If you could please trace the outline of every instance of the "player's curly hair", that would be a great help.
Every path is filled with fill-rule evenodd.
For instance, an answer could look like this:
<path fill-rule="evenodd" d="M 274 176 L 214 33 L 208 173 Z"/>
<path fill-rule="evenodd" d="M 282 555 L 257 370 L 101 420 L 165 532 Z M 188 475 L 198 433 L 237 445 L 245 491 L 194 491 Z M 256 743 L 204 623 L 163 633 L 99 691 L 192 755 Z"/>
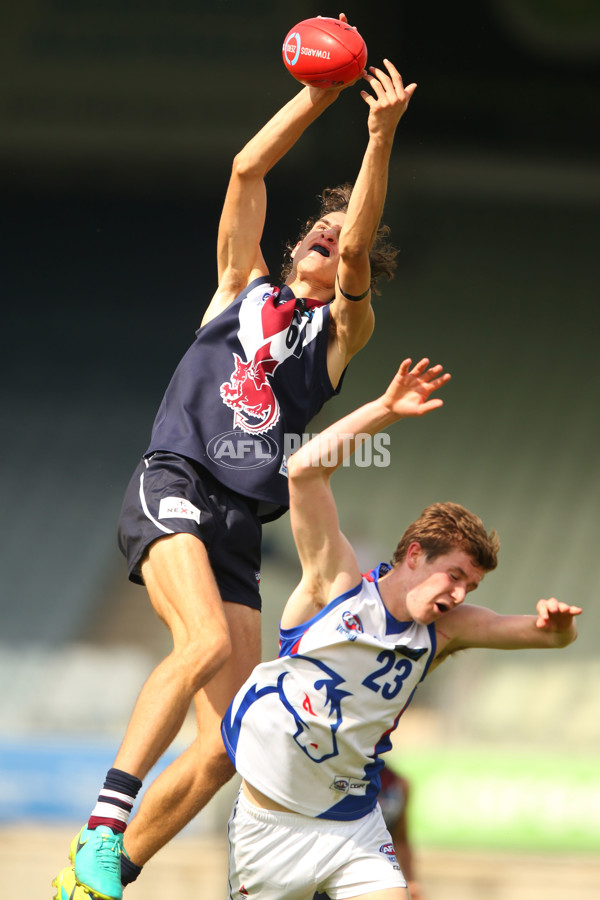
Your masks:
<path fill-rule="evenodd" d="M 497 567 L 497 556 L 500 544 L 497 533 L 493 530 L 488 534 L 480 518 L 459 504 L 448 502 L 432 504 L 424 509 L 419 518 L 408 527 L 398 544 L 392 560 L 392 566 L 404 561 L 409 545 L 413 542 L 418 542 L 423 549 L 427 560 L 433 560 L 456 549 L 462 550 L 470 556 L 475 564 L 485 572 L 491 571 Z"/>
<path fill-rule="evenodd" d="M 285 257 L 281 272 L 282 284 L 286 281 L 291 271 L 293 263 L 291 254 L 298 241 L 302 241 L 318 221 L 324 218 L 331 212 L 347 212 L 353 185 L 347 182 L 336 187 L 325 188 L 319 196 L 320 206 L 318 215 L 307 220 L 295 242 L 288 241 L 285 246 Z M 398 253 L 398 249 L 394 247 L 389 239 L 390 229 L 387 225 L 380 225 L 370 252 L 371 278 L 370 286 L 373 294 L 380 294 L 375 285 L 381 277 L 385 277 L 388 281 L 392 279 L 397 266 L 396 257 Z"/>

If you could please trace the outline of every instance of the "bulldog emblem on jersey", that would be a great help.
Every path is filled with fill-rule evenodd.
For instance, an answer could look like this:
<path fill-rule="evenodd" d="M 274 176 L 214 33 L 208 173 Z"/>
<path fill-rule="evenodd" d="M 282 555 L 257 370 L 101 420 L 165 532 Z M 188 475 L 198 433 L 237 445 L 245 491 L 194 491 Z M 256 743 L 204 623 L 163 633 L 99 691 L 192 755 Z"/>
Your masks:
<path fill-rule="evenodd" d="M 261 433 L 273 427 L 280 418 L 280 407 L 267 377 L 274 370 L 278 363 L 272 359 L 260 361 L 256 358 L 246 362 L 234 353 L 235 367 L 228 382 L 223 383 L 220 387 L 220 393 L 225 405 L 234 410 L 234 426 L 248 433 Z"/>
<path fill-rule="evenodd" d="M 279 680 L 279 692 L 282 703 L 295 720 L 296 731 L 293 738 L 305 754 L 315 762 L 321 762 L 339 754 L 336 733 L 343 719 L 342 700 L 350 693 L 340 687 L 345 682 L 341 676 L 322 662 L 307 656 L 298 656 L 297 659 L 303 659 L 306 679 L 300 684 L 282 674 Z M 312 681 L 310 692 L 306 692 L 306 684 Z"/>
<path fill-rule="evenodd" d="M 340 623 L 337 627 L 338 631 L 343 634 L 351 641 L 355 641 L 358 635 L 364 630 L 359 616 L 348 610 L 343 612 Z"/>

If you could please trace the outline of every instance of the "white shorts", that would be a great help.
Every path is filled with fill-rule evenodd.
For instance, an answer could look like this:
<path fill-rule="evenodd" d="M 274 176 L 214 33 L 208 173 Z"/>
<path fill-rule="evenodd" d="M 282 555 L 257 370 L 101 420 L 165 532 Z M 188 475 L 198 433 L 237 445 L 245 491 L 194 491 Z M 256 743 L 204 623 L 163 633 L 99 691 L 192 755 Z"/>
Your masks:
<path fill-rule="evenodd" d="M 253 806 L 240 791 L 234 804 L 228 827 L 229 851 L 229 900 L 311 900 L 316 890 L 325 891 L 332 900 L 344 900 L 373 891 L 407 886 L 396 859 L 390 835 L 385 825 L 379 806 L 362 818 L 346 822 L 308 817 L 299 814 L 267 810 Z"/>

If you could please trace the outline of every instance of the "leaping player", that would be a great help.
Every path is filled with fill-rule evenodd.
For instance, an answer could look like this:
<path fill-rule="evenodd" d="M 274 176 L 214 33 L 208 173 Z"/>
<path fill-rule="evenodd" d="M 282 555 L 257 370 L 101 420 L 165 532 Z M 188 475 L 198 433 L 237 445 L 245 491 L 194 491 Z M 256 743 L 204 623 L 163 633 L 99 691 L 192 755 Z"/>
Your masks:
<path fill-rule="evenodd" d="M 265 176 L 319 116 L 338 99 L 340 91 L 304 87 L 235 156 L 220 222 L 217 243 L 218 283 L 194 341 L 177 366 L 155 420 L 151 440 L 127 489 L 119 525 L 119 541 L 128 563 L 129 579 L 146 587 L 153 608 L 172 633 L 173 652 L 156 667 L 141 690 L 122 743 L 87 823 L 71 845 L 71 862 L 54 881 L 58 896 L 81 900 L 90 893 L 106 900 L 121 900 L 123 885 L 135 880 L 144 864 L 192 819 L 234 771 L 220 740 L 220 721 L 234 693 L 260 659 L 260 602 L 259 585 L 261 527 L 288 508 L 288 485 L 284 436 L 300 435 L 325 402 L 340 391 L 346 366 L 371 337 L 374 325 L 371 294 L 379 277 L 393 275 L 395 255 L 380 224 L 387 189 L 388 169 L 396 129 L 417 85 L 404 83 L 392 62 L 365 71 L 368 142 L 355 183 L 324 191 L 319 212 L 292 247 L 282 285 L 272 278 L 260 249 L 266 214 Z M 130 813 L 143 779 L 173 741 L 193 701 L 197 717 L 197 740 L 151 784 L 123 841 Z M 342 136 L 326 152 L 337 155 L 344 144 Z M 254 376 L 254 385 L 240 383 L 243 375 Z"/>

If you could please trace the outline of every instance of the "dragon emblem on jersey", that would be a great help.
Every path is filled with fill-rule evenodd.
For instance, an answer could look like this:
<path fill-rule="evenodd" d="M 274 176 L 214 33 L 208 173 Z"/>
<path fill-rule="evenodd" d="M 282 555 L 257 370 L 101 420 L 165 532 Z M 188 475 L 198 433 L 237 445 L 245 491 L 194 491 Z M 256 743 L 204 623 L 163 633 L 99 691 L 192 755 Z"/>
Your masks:
<path fill-rule="evenodd" d="M 220 394 L 225 404 L 234 411 L 234 426 L 248 433 L 262 433 L 273 427 L 280 418 L 280 407 L 267 377 L 278 365 L 277 360 L 269 359 L 261 361 L 257 357 L 245 362 L 238 354 L 234 353 L 235 367 L 229 381 L 220 385 Z"/>
<path fill-rule="evenodd" d="M 251 434 L 263 433 L 274 427 L 280 418 L 280 407 L 272 386 L 272 378 L 277 367 L 291 357 L 301 355 L 307 340 L 306 327 L 313 321 L 314 309 L 322 303 L 312 300 L 297 301 L 293 298 L 280 301 L 280 288 L 275 288 L 259 296 L 247 296 L 240 307 L 240 327 L 238 337 L 244 355 L 233 352 L 233 370 L 228 380 L 220 385 L 220 395 L 225 405 L 234 411 L 234 427 Z M 308 340 L 312 340 L 316 331 L 312 330 Z"/>

